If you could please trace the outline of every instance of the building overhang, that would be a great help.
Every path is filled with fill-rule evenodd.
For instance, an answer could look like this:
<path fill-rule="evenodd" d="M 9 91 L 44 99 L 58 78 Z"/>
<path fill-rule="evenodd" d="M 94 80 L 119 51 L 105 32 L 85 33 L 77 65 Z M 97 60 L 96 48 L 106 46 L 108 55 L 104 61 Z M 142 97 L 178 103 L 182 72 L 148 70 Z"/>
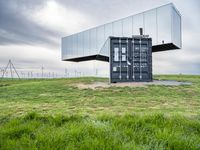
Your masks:
<path fill-rule="evenodd" d="M 168 43 L 166 44 L 156 45 L 152 46 L 152 52 L 159 52 L 171 50 L 179 49 L 181 49 L 174 44 L 172 43 Z"/>
<path fill-rule="evenodd" d="M 149 35 L 152 39 L 152 52 L 160 52 L 164 51 L 177 49 L 181 49 L 182 45 L 182 33 L 181 16 L 180 14 L 172 3 L 165 5 L 133 15 L 114 21 L 80 32 L 62 38 L 61 41 L 62 61 L 71 61 L 76 62 L 94 60 L 109 61 L 109 56 L 110 50 L 107 41 L 109 37 L 130 37 L 141 34 L 141 29 L 143 29 L 145 35 Z"/>
<path fill-rule="evenodd" d="M 107 56 L 102 55 L 98 54 L 94 55 L 87 56 L 79 57 L 78 57 L 67 59 L 63 59 L 63 61 L 67 61 L 78 62 L 86 61 L 97 60 L 102 61 L 109 62 L 109 57 Z M 159 52 L 178 49 L 181 49 L 172 43 L 167 43 L 165 44 L 164 44 L 152 46 L 152 52 Z"/>
<path fill-rule="evenodd" d="M 79 62 L 85 61 L 96 60 L 102 61 L 109 62 L 109 57 L 101 55 L 93 55 L 89 56 L 86 56 L 73 58 L 67 59 L 63 59 L 63 61 L 66 61 Z"/>

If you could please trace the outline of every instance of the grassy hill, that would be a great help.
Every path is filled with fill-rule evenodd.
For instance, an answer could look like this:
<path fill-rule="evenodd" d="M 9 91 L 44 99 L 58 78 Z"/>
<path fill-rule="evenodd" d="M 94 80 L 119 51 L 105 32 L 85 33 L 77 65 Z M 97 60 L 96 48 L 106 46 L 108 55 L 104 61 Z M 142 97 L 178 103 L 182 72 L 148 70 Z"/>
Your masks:
<path fill-rule="evenodd" d="M 102 82 L 108 81 L 107 79 L 97 78 L 56 79 L 40 80 L 18 80 L 0 79 L 0 149 L 94 149 L 181 149 L 200 149 L 200 76 L 174 75 L 165 75 L 153 77 L 156 79 L 186 81 L 192 82 L 192 85 L 171 86 L 157 85 L 149 85 L 146 87 L 114 87 L 94 89 L 78 89 L 75 85 L 80 83 L 89 84 L 97 81 Z"/>

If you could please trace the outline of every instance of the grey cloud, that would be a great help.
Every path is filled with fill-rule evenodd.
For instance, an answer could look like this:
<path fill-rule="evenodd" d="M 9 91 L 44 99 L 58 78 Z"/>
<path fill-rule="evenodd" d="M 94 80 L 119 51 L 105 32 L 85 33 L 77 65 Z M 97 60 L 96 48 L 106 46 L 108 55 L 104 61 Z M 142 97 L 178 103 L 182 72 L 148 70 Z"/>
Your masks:
<path fill-rule="evenodd" d="M 96 25 L 104 24 L 105 23 L 122 18 L 131 15 L 142 12 L 149 9 L 150 8 L 152 8 L 169 3 L 168 0 L 163 2 L 163 1 L 156 0 L 149 2 L 148 2 L 145 0 L 124 0 L 126 1 L 120 0 L 75 0 L 77 1 L 71 0 L 58 0 L 56 1 L 63 5 L 68 7 L 72 7 L 73 9 L 77 9 L 85 14 L 87 14 L 91 16 L 96 23 Z"/>
<path fill-rule="evenodd" d="M 200 74 L 200 63 L 196 62 L 185 63 L 183 62 L 177 62 L 177 64 L 171 67 L 169 70 L 165 70 L 165 72 L 172 73 L 176 73 L 191 74 Z M 172 68 L 174 69 L 171 69 Z"/>
<path fill-rule="evenodd" d="M 137 13 L 171 2 L 173 2 L 182 15 L 182 20 L 183 46 L 182 50 L 175 51 L 163 52 L 154 59 L 157 66 L 153 68 L 156 72 L 173 73 L 200 73 L 200 55 L 199 38 L 200 32 L 199 28 L 200 24 L 200 4 L 200 0 L 166 0 L 162 1 L 158 0 L 152 0 L 150 1 L 142 0 L 70 0 L 55 0 L 64 7 L 79 11 L 79 12 L 91 17 L 93 24 L 87 23 L 88 28 L 95 26 Z M 0 0 L 0 45 L 23 44 L 27 44 L 36 45 L 34 49 L 38 49 L 42 45 L 57 46 L 61 36 L 67 36 L 60 33 L 61 31 L 57 32 L 39 25 L 28 17 L 30 12 L 42 9 L 46 4 L 47 0 Z M 10 57 L 16 58 L 16 67 L 23 66 L 41 66 L 41 64 L 50 68 L 54 63 L 53 69 L 60 67 L 64 71 L 63 66 L 67 66 L 68 70 L 73 72 L 76 66 L 80 66 L 78 70 L 89 71 L 88 67 L 85 66 L 91 66 L 93 62 L 87 64 L 91 65 L 85 65 L 84 62 L 76 64 L 77 63 L 61 62 L 60 57 L 51 55 L 46 51 L 41 53 L 41 54 L 45 53 L 45 57 L 37 58 L 38 56 L 25 58 L 24 55 L 19 54 L 23 53 L 19 47 L 19 53 L 14 53 L 13 55 L 13 50 L 4 58 L 0 58 L 1 63 L 5 64 Z M 0 47 L 2 49 L 2 53 L 7 53 L 4 47 Z M 32 49 L 30 52 L 39 53 Z M 20 55 L 17 59 L 15 55 Z M 60 55 L 60 52 L 57 48 L 58 52 Z"/>
<path fill-rule="evenodd" d="M 60 38 L 60 33 L 46 28 L 39 25 L 35 22 L 30 19 L 26 14 L 27 12 L 31 12 L 31 10 L 38 9 L 44 6 L 45 5 L 44 1 L 38 1 L 40 0 L 32 1 L 24 1 L 26 0 L 18 1 L 8 0 L 6 1 L 0 1 L 0 45 L 24 44 L 38 45 L 42 45 L 57 46 Z M 54 40 L 57 38 L 59 40 Z"/>

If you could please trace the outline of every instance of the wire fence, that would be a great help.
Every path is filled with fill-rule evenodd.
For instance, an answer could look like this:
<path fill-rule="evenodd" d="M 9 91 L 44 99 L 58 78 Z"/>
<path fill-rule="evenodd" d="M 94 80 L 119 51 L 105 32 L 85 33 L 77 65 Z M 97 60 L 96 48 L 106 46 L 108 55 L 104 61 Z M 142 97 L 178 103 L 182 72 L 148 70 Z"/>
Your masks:
<path fill-rule="evenodd" d="M 30 69 L 30 66 L 23 66 L 18 64 L 15 66 L 10 59 L 5 67 L 0 67 L 0 77 L 3 78 L 14 78 L 33 79 L 44 79 L 59 78 L 86 77 L 90 76 L 95 77 L 108 77 L 108 72 L 103 71 L 102 66 L 103 65 L 95 65 L 95 63 L 92 63 L 94 64 L 87 67 L 80 67 L 79 65 L 75 66 L 70 66 L 67 68 L 53 68 L 55 69 L 44 67 L 42 64 L 41 67 L 37 66 L 32 66 Z"/>
<path fill-rule="evenodd" d="M 76 70 L 72 70 L 68 72 L 67 72 L 65 68 L 62 74 L 62 72 L 55 72 L 41 71 L 30 71 L 30 68 L 29 71 L 23 71 L 17 70 L 17 72 L 20 78 L 25 79 L 45 79 L 62 78 L 71 78 L 86 77 L 90 76 L 97 77 L 108 77 L 108 74 L 103 74 L 98 72 L 101 72 L 97 69 L 94 71 L 89 73 L 87 72 L 81 72 Z M 9 70 L 5 70 L 5 68 L 0 68 L 0 77 L 3 78 L 19 78 L 14 70 L 7 69 Z"/>

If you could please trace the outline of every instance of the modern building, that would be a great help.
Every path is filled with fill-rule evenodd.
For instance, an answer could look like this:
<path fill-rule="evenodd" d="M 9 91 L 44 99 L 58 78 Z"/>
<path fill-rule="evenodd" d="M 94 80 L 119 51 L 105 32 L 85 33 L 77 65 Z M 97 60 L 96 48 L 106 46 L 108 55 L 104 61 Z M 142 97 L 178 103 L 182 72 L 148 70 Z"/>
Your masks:
<path fill-rule="evenodd" d="M 109 54 L 110 52 L 108 48 L 106 48 L 106 42 L 110 36 L 117 37 L 132 37 L 132 35 L 139 35 L 139 28 L 143 28 L 143 35 L 149 35 L 152 39 L 152 52 L 156 52 L 163 51 L 167 50 L 180 49 L 182 45 L 181 32 L 181 15 L 172 3 L 156 8 L 134 15 L 118 20 L 78 33 L 68 36 L 62 38 L 62 61 L 72 61 L 77 62 L 89 60 L 96 60 L 109 61 Z"/>

